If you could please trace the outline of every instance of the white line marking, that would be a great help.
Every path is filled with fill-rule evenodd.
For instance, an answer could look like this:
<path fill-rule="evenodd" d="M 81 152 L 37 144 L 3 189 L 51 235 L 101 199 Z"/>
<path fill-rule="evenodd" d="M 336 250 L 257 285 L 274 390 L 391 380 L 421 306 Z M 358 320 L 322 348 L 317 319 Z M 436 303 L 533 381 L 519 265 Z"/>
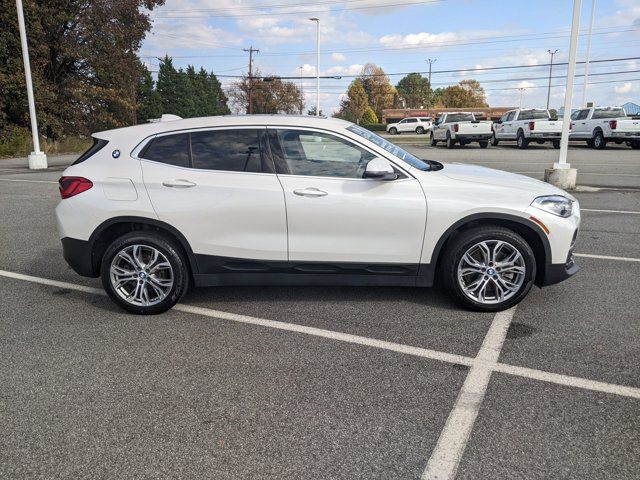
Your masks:
<path fill-rule="evenodd" d="M 573 255 L 577 257 L 597 259 L 610 260 L 618 261 L 635 262 L 640 262 L 640 258 L 625 257 L 609 256 L 604 255 L 586 254 L 574 253 Z"/>
<path fill-rule="evenodd" d="M 458 467 L 472 431 L 478 413 L 484 398 L 494 365 L 497 361 L 515 311 L 516 307 L 496 314 L 473 365 L 468 374 L 451 412 L 423 473 L 422 480 L 430 480 L 451 479 L 455 478 Z"/>
<path fill-rule="evenodd" d="M 268 320 L 182 304 L 178 304 L 174 309 L 193 314 L 202 315 L 209 317 L 289 331 L 343 341 L 440 361 L 447 363 L 465 365 L 470 367 L 480 364 L 499 372 L 561 385 L 615 394 L 640 399 L 640 388 L 631 387 L 601 382 L 499 363 L 493 363 L 490 358 L 482 359 L 415 347 L 348 334 L 282 322 Z M 107 296 L 103 289 L 43 278 L 4 270 L 0 270 L 0 276 L 44 285 L 104 296 Z M 495 352 L 496 346 L 495 342 L 489 342 L 485 339 L 484 347 Z"/>
<path fill-rule="evenodd" d="M 582 212 L 592 212 L 605 213 L 626 214 L 631 214 L 640 215 L 640 211 L 632 211 L 616 210 L 596 209 L 580 208 L 581 213 Z"/>
<path fill-rule="evenodd" d="M 33 180 L 23 179 L 12 179 L 0 178 L 0 181 L 11 182 L 16 182 L 37 183 L 43 183 L 54 184 L 58 184 L 58 182 L 56 181 Z"/>

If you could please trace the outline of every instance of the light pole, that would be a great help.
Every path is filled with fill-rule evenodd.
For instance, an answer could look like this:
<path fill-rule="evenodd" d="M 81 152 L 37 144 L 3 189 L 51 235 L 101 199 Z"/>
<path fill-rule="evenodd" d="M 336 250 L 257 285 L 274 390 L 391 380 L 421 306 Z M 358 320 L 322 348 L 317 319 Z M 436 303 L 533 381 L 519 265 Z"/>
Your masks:
<path fill-rule="evenodd" d="M 313 21 L 317 23 L 316 48 L 317 59 L 316 63 L 316 116 L 320 116 L 320 22 L 319 18 L 313 17 L 308 20 Z"/>
<path fill-rule="evenodd" d="M 519 106 L 519 108 L 522 109 L 522 106 L 523 92 L 527 89 L 523 87 L 517 89 L 520 91 Z"/>
<path fill-rule="evenodd" d="M 591 12 L 590 17 L 590 23 L 587 38 L 586 56 L 585 60 L 584 79 L 583 93 L 582 102 L 582 107 L 586 106 L 586 99 L 588 83 L 589 68 L 590 54 L 591 41 L 594 18 L 595 4 L 595 0 L 592 0 Z"/>
<path fill-rule="evenodd" d="M 548 91 L 546 108 L 547 110 L 549 109 L 550 97 L 550 90 L 551 86 L 552 74 L 553 59 L 554 55 L 558 52 L 558 48 L 552 52 L 551 50 L 548 50 L 548 52 L 551 56 L 550 67 L 549 72 Z"/>
<path fill-rule="evenodd" d="M 427 61 L 429 66 L 428 77 L 429 88 L 428 95 L 428 108 L 431 109 L 431 95 L 432 89 L 431 84 L 431 80 L 432 64 L 436 62 L 437 59 L 428 59 Z"/>
<path fill-rule="evenodd" d="M 572 24 L 567 71 L 566 84 L 561 141 L 560 148 L 559 161 L 553 164 L 553 169 L 545 169 L 545 180 L 563 189 L 574 189 L 576 185 L 577 169 L 570 168 L 570 164 L 567 163 L 567 159 L 569 135 L 570 130 L 572 98 L 573 90 L 579 27 L 581 7 L 582 0 L 574 0 Z"/>
<path fill-rule="evenodd" d="M 22 0 L 16 0 L 16 4 L 21 43 L 22 53 L 25 72 L 29 110 L 34 151 L 28 157 L 28 164 L 30 169 L 47 169 L 47 155 L 40 150 L 37 121 L 35 107 L 31 72 L 24 16 L 23 9 Z"/>

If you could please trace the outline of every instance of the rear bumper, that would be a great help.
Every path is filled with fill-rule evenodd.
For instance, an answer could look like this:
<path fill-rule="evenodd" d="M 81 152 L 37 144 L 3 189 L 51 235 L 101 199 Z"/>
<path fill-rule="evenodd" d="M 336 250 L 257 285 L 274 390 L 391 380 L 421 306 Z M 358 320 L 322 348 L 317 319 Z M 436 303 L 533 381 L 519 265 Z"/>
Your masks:
<path fill-rule="evenodd" d="M 640 140 L 640 132 L 612 132 L 611 134 L 611 138 L 619 139 L 634 140 Z"/>
<path fill-rule="evenodd" d="M 561 134 L 552 132 L 550 133 L 543 133 L 545 132 L 536 133 L 532 132 L 530 135 L 530 139 L 537 140 L 560 140 L 561 138 Z"/>
<path fill-rule="evenodd" d="M 86 277 L 95 277 L 99 276 L 97 272 L 96 264 L 93 260 L 91 247 L 88 241 L 66 237 L 61 239 L 63 251 L 63 256 L 66 261 L 76 273 Z"/>
<path fill-rule="evenodd" d="M 492 135 L 492 133 L 482 133 L 480 134 L 455 134 L 455 139 L 459 141 L 480 141 L 487 140 L 491 139 Z"/>

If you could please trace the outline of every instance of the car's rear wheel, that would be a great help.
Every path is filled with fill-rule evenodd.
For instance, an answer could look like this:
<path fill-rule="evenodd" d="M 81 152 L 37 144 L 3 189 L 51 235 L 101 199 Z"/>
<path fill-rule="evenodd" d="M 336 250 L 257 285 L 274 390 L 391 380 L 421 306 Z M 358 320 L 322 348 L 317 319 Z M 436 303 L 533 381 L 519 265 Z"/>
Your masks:
<path fill-rule="evenodd" d="M 559 149 L 560 147 L 560 142 L 559 140 L 555 140 L 551 143 L 553 144 L 553 148 L 555 149 Z"/>
<path fill-rule="evenodd" d="M 513 231 L 502 227 L 486 226 L 464 231 L 455 237 L 444 253 L 441 264 L 441 279 L 446 290 L 456 302 L 467 308 L 482 311 L 498 311 L 506 309 L 518 303 L 526 296 L 533 284 L 536 273 L 536 262 L 532 249 L 522 237 Z"/>
<path fill-rule="evenodd" d="M 596 149 L 604 149 L 606 146 L 606 141 L 602 132 L 602 131 L 598 130 L 595 134 L 592 140 L 593 142 L 593 147 Z"/>
<path fill-rule="evenodd" d="M 640 141 L 632 141 L 630 144 L 631 148 L 634 149 L 640 149 Z"/>
<path fill-rule="evenodd" d="M 433 132 L 431 132 L 430 135 L 430 145 L 433 147 L 437 146 L 437 141 L 435 139 Z"/>
<path fill-rule="evenodd" d="M 454 148 L 455 144 L 455 141 L 454 141 L 449 133 L 450 132 L 447 132 L 446 139 L 446 147 L 450 149 Z"/>
<path fill-rule="evenodd" d="M 189 284 L 189 273 L 186 261 L 180 250 L 173 242 L 161 235 L 145 232 L 131 232 L 115 240 L 107 249 L 102 259 L 101 277 L 104 288 L 112 300 L 127 311 L 138 314 L 156 314 L 161 313 L 173 307 L 187 291 Z"/>
<path fill-rule="evenodd" d="M 525 149 L 528 147 L 529 141 L 525 138 L 524 134 L 521 130 L 517 136 L 516 143 L 517 141 L 517 147 L 520 149 Z"/>
<path fill-rule="evenodd" d="M 424 127 L 420 126 L 416 128 L 416 134 L 424 134 L 425 130 L 424 131 Z"/>
<path fill-rule="evenodd" d="M 499 142 L 499 141 L 496 136 L 495 133 L 493 133 L 491 139 L 491 145 L 494 146 L 498 146 Z"/>
<path fill-rule="evenodd" d="M 488 147 L 488 141 L 479 141 L 479 145 L 481 149 L 483 149 Z"/>
<path fill-rule="evenodd" d="M 389 129 L 389 133 L 392 135 L 396 135 L 398 132 L 397 128 L 393 127 Z"/>

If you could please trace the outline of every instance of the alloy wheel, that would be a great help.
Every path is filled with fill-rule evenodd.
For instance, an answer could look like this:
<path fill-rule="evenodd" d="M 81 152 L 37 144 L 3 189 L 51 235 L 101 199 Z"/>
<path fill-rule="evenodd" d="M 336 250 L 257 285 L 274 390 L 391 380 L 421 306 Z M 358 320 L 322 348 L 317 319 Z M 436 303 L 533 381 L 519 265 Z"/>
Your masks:
<path fill-rule="evenodd" d="M 109 276 L 114 291 L 126 302 L 138 306 L 150 306 L 158 304 L 166 298 L 172 290 L 174 283 L 173 270 L 169 261 L 165 255 L 154 247 L 147 245 L 134 244 L 124 248 L 115 255 L 110 265 Z"/>
<path fill-rule="evenodd" d="M 510 243 L 500 240 L 486 240 L 471 246 L 464 254 L 459 262 L 457 272 L 458 284 L 466 296 L 474 301 L 484 304 L 497 304 L 508 300 L 519 292 L 525 281 L 526 265 L 523 255 Z"/>

